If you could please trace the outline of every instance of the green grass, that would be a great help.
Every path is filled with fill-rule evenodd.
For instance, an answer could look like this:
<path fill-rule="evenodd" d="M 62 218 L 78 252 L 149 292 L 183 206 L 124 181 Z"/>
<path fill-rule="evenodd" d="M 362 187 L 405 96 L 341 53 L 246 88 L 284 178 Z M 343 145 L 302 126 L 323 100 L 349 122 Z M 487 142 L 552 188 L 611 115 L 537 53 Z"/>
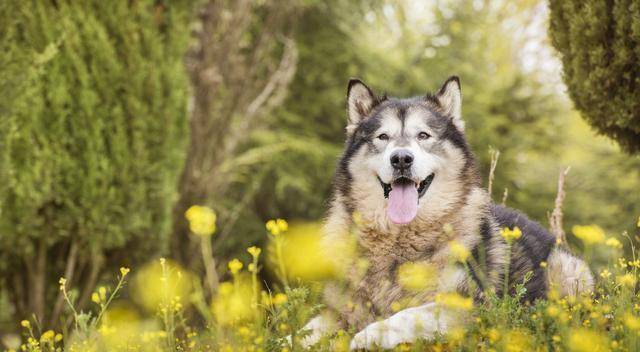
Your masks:
<path fill-rule="evenodd" d="M 322 310 L 320 295 L 322 283 L 293 280 L 285 261 L 288 224 L 282 222 L 277 230 L 271 225 L 269 236 L 274 244 L 266 250 L 275 273 L 283 284 L 275 289 L 265 289 L 259 282 L 261 250 L 254 247 L 248 250 L 252 259 L 246 263 L 236 260 L 229 262 L 230 280 L 216 284 L 215 294 L 211 300 L 206 279 L 190 274 L 169 260 L 160 259 L 139 270 L 122 268 L 113 289 L 101 286 L 92 297 L 93 308 L 85 313 L 74 309 L 75 291 L 61 279 L 61 289 L 67 302 L 68 329 L 62 332 L 41 331 L 36 320 L 22 322 L 23 344 L 16 349 L 27 351 L 301 351 L 299 342 L 307 333 L 300 330 L 308 320 Z M 531 305 L 520 303 L 520 297 L 526 293 L 523 283 L 518 283 L 515 296 L 500 298 L 489 293 L 485 303 L 472 307 L 458 306 L 468 318 L 463 328 L 456 328 L 430 341 L 418 341 L 396 347 L 398 351 L 566 351 L 635 351 L 640 349 L 638 334 L 640 330 L 640 301 L 637 287 L 640 262 L 631 243 L 631 260 L 620 257 L 623 252 L 620 242 L 598 238 L 589 238 L 590 252 L 601 250 L 610 254 L 609 265 L 595 273 L 598 279 L 594 292 L 578 297 L 562 297 L 552 289 L 547 300 L 540 300 Z M 326 337 L 311 349 L 319 351 L 347 351 L 350 339 L 357 331 L 341 330 L 336 334 Z M 123 291 L 128 292 L 129 300 L 117 296 Z M 285 336 L 292 336 L 293 345 L 286 344 Z M 204 231 L 209 237 L 213 231 Z"/>

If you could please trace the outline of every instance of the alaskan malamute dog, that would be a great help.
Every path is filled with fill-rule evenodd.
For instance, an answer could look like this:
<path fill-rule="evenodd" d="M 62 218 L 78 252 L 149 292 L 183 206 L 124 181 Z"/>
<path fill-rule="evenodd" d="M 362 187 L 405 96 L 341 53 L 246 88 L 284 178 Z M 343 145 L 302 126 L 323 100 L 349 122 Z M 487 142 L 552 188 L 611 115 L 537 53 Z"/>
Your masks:
<path fill-rule="evenodd" d="M 461 87 L 458 77 L 450 77 L 437 93 L 405 99 L 376 96 L 361 80 L 353 79 L 348 83 L 346 145 L 335 174 L 334 192 L 325 226 L 326 242 L 330 244 L 350 236 L 356 237 L 360 255 L 366 259 L 367 265 L 364 274 L 355 279 L 349 277 L 349 304 L 336 306 L 327 298 L 327 306 L 338 315 L 337 322 L 329 322 L 324 315 L 313 319 L 306 327 L 312 331 L 302 343 L 310 345 L 339 325 L 360 330 L 350 343 L 353 349 L 380 347 L 390 348 L 400 343 L 430 338 L 455 323 L 456 317 L 441 308 L 435 315 L 435 295 L 442 292 L 456 292 L 481 301 L 489 291 L 502 295 L 506 261 L 510 258 L 508 283 L 522 283 L 526 273 L 531 272 L 526 288 L 526 301 L 545 297 L 549 285 L 557 286 L 560 293 L 567 295 L 592 290 L 593 277 L 585 263 L 556 247 L 556 239 L 540 225 L 514 210 L 492 203 L 488 194 L 482 186 L 475 159 L 465 139 L 464 122 L 461 115 Z M 397 280 L 397 268 L 407 262 L 427 263 L 436 269 L 437 282 L 432 288 L 417 292 L 404 290 Z M 515 227 L 521 230 L 522 236 L 513 242 L 510 257 L 500 229 Z M 470 254 L 468 262 L 476 265 L 462 265 L 451 257 L 452 242 L 463 246 Z M 393 302 L 410 302 L 413 307 L 393 313 Z M 353 213 L 358 213 L 359 225 L 357 231 L 353 230 Z"/>

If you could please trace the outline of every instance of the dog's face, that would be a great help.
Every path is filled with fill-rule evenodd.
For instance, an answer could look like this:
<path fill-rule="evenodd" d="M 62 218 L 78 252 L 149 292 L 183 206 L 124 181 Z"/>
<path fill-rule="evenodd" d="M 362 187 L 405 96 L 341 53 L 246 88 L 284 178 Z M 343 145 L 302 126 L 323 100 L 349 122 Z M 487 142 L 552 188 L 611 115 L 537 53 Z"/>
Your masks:
<path fill-rule="evenodd" d="M 448 192 L 455 192 L 459 187 L 459 175 L 464 167 L 469 153 L 463 135 L 464 125 L 460 115 L 461 105 L 461 94 L 459 81 L 455 76 L 445 82 L 438 94 L 406 99 L 384 98 L 376 97 L 366 85 L 358 80 L 350 81 L 348 91 L 348 111 L 349 123 L 347 127 L 348 140 L 343 165 L 348 171 L 351 183 L 349 191 L 361 213 L 372 212 L 373 216 L 386 214 L 387 219 L 396 224 L 406 224 L 411 222 L 421 213 L 427 213 L 441 205 L 433 202 L 442 202 Z"/>

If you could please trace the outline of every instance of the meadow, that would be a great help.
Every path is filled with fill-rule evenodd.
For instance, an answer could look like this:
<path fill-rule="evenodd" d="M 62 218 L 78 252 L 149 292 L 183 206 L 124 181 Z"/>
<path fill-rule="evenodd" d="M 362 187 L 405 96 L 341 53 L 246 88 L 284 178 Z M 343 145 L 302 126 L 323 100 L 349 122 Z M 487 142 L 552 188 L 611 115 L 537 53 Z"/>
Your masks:
<path fill-rule="evenodd" d="M 92 305 L 86 312 L 74 309 L 74 289 L 68 286 L 64 277 L 59 279 L 60 289 L 66 302 L 71 323 L 66 331 L 42 330 L 37 319 L 21 321 L 24 342 L 18 349 L 24 351 L 302 351 L 300 343 L 308 333 L 302 328 L 308 320 L 322 311 L 321 286 L 323 280 L 340 280 L 339 260 L 323 255 L 319 247 L 319 233 L 317 224 L 301 224 L 290 226 L 283 218 L 266 222 L 264 235 L 270 239 L 266 250 L 253 246 L 246 249 L 249 260 L 244 262 L 236 258 L 227 263 L 229 280 L 219 282 L 217 276 L 197 277 L 164 257 L 139 269 L 122 267 L 114 277 L 112 285 L 99 287 L 91 296 Z M 637 284 L 640 262 L 629 234 L 623 234 L 626 244 L 607 234 L 598 225 L 574 226 L 572 233 L 582 241 L 586 254 L 600 249 L 608 253 L 608 263 L 598 272 L 595 292 L 578 296 L 561 297 L 558 288 L 552 287 L 547 299 L 525 304 L 520 299 L 525 289 L 522 283 L 518 283 L 515 296 L 498 297 L 490 291 L 486 292 L 488 299 L 480 304 L 454 293 L 439 294 L 436 298 L 437 305 L 465 314 L 466 324 L 430 341 L 418 341 L 413 344 L 403 344 L 393 350 L 402 351 L 634 351 L 640 349 L 640 295 Z M 398 280 L 406 290 L 421 290 L 434 282 L 433 271 L 421 264 L 408 262 L 402 265 L 398 272 Z M 192 234 L 207 240 L 216 233 L 216 214 L 208 207 L 193 206 L 186 213 Z M 341 330 L 336 334 L 327 336 L 310 349 L 321 351 L 348 351 L 351 336 L 357 331 Z M 123 290 L 152 314 L 142 319 L 135 310 L 120 304 Z M 271 287 L 259 283 L 261 270 L 270 270 L 279 280 Z M 463 246 L 455 246 L 453 261 L 467 262 L 470 254 Z M 516 242 L 522 233 L 516 228 L 501 230 L 508 243 Z M 213 265 L 207 242 L 202 240 L 203 261 Z M 339 245 L 342 251 L 333 255 L 355 255 L 346 245 Z M 628 259 L 621 255 L 625 245 L 631 247 L 632 257 Z M 204 291 L 211 289 L 214 293 L 212 301 L 206 302 Z M 404 309 L 402 302 L 394 302 L 394 310 Z M 640 216 L 637 225 L 640 230 Z"/>
<path fill-rule="evenodd" d="M 639 248 L 640 236 L 640 0 L 425 0 L 228 0 L 44 1 L 0 0 L 0 351 L 300 351 L 307 333 L 301 329 L 310 318 L 325 312 L 324 289 L 328 283 L 342 285 L 347 268 L 367 269 L 355 243 L 333 243 L 327 256 L 321 228 L 331 194 L 333 172 L 345 142 L 347 84 L 355 76 L 381 95 L 404 97 L 432 94 L 448 76 L 460 76 L 465 134 L 493 202 L 519 209 L 558 237 L 558 245 L 587 260 L 597 282 L 589 296 L 563 297 L 552 287 L 547 299 L 524 304 L 522 282 L 513 297 L 498 297 L 489 289 L 483 303 L 453 293 L 437 296 L 437 305 L 458 312 L 465 324 L 431 340 L 398 346 L 398 351 L 640 351 Z M 408 292 L 432 287 L 438 273 L 418 262 L 399 266 L 397 279 Z M 349 350 L 353 327 L 321 339 L 311 350 Z M 470 260 L 468 250 L 453 243 L 456 263 L 466 267 Z M 502 229 L 506 242 L 518 241 L 519 229 Z M 393 302 L 394 312 L 407 307 L 407 302 Z M 359 217 L 354 213 L 353 237 L 357 237 Z"/>

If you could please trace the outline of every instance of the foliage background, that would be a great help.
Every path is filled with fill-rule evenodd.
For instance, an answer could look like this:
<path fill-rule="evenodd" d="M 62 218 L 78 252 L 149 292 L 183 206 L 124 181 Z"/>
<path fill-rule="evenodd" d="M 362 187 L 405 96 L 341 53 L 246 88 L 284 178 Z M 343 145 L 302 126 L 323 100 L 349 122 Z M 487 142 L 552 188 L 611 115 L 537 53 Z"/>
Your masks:
<path fill-rule="evenodd" d="M 324 1 L 304 0 L 283 2 L 210 0 L 191 2 L 146 1 L 126 3 L 90 1 L 82 6 L 72 2 L 4 2 L 0 3 L 0 179 L 0 308 L 1 330 L 13 330 L 16 319 L 26 314 L 8 301 L 14 293 L 10 279 L 36 257 L 33 250 L 43 240 L 56 255 L 46 255 L 46 302 L 56 304 L 58 277 L 63 275 L 65 258 L 74 239 L 86 261 L 103 255 L 113 266 L 169 254 L 198 275 L 205 269 L 193 252 L 193 239 L 185 231 L 184 211 L 189 204 L 211 205 L 218 214 L 219 229 L 212 239 L 220 275 L 230 257 L 248 258 L 246 247 L 265 242 L 264 222 L 274 217 L 317 222 L 323 216 L 334 166 L 344 141 L 346 81 L 357 75 L 379 92 L 399 96 L 416 95 L 435 90 L 450 74 L 461 76 L 467 133 L 485 175 L 489 173 L 489 147 L 501 150 L 493 191 L 494 200 L 501 201 L 505 187 L 508 191 L 507 205 L 518 208 L 546 225 L 547 212 L 553 208 L 558 172 L 571 165 L 566 187 L 565 225 L 600 224 L 611 237 L 634 231 L 640 208 L 640 156 L 623 153 L 615 143 L 591 130 L 566 95 L 559 62 L 547 39 L 547 4 L 542 1 L 501 1 L 457 0 L 418 2 L 395 0 Z M 186 178 L 183 166 L 196 147 L 201 155 L 190 164 L 196 171 Z M 275 80 L 274 87 L 258 110 L 248 109 Z M 99 266 L 95 283 L 103 282 L 108 266 Z M 208 27 L 212 14 L 220 14 L 220 22 Z M 55 225 L 44 226 L 49 211 Z M 201 49 L 220 44 L 210 54 Z M 185 178 L 197 186 L 185 188 Z M 206 128 L 192 122 L 205 121 Z"/>

